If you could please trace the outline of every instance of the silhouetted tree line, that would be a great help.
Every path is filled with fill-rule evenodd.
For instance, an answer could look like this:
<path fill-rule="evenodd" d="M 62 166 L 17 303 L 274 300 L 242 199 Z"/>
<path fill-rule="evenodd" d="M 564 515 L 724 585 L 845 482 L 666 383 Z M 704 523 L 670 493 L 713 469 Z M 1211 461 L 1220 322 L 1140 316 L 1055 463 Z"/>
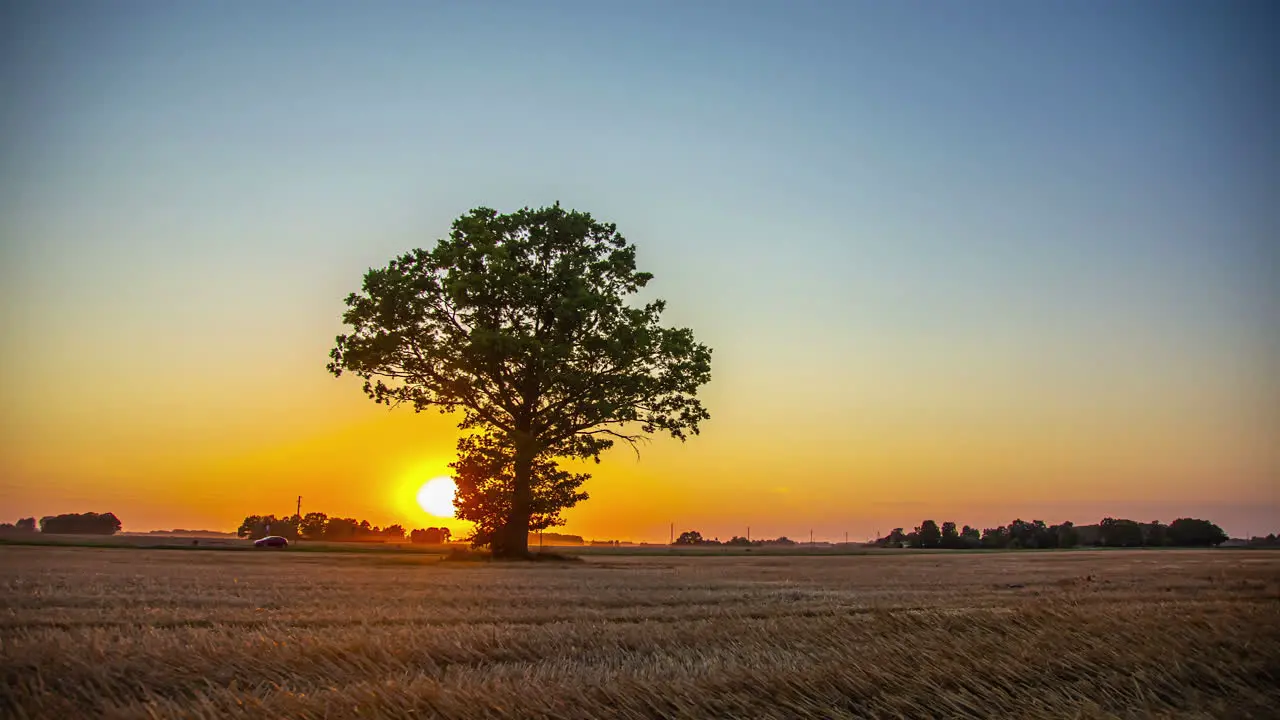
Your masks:
<path fill-rule="evenodd" d="M 237 531 L 237 537 L 257 538 L 273 535 L 294 539 L 337 541 L 404 541 L 407 532 L 403 526 L 395 524 L 383 528 L 373 525 L 369 521 L 352 518 L 332 517 L 320 512 L 312 512 L 299 518 L 295 515 L 280 517 L 273 515 L 253 515 L 246 517 Z"/>
<path fill-rule="evenodd" d="M 674 541 L 673 545 L 698 545 L 748 547 L 771 546 L 792 546 L 798 543 L 784 536 L 774 539 L 762 539 L 752 540 L 739 536 L 733 536 L 730 540 L 722 542 L 718 538 L 705 540 L 699 531 L 685 531 Z"/>
<path fill-rule="evenodd" d="M 1098 525 L 1076 527 L 1070 522 L 1050 526 L 1040 520 L 1028 522 L 1018 519 L 1005 526 L 980 530 L 966 525 L 958 530 L 954 522 L 945 522 L 940 526 L 933 520 L 925 520 L 910 533 L 896 527 L 887 535 L 876 540 L 875 544 L 882 547 L 898 547 L 952 549 L 1026 549 L 1067 548 L 1080 546 L 1113 547 L 1214 547 L 1229 539 L 1227 534 L 1218 526 L 1208 521 L 1190 518 L 1179 518 L 1167 526 L 1159 522 L 1141 523 L 1126 519 L 1104 518 Z"/>
<path fill-rule="evenodd" d="M 584 545 L 587 543 L 582 536 L 570 534 L 551 532 L 539 532 L 530 532 L 529 541 L 531 545 L 537 544 L 556 545 Z M 598 544 L 597 540 L 591 544 Z"/>
<path fill-rule="evenodd" d="M 1250 537 L 1247 541 L 1248 547 L 1280 547 L 1280 539 L 1274 532 L 1265 536 L 1256 536 Z"/>
<path fill-rule="evenodd" d="M 176 536 L 217 538 L 231 536 L 234 534 L 220 531 L 177 528 L 168 530 L 159 529 L 147 531 L 148 535 Z"/>
<path fill-rule="evenodd" d="M 33 533 L 37 531 L 36 521 L 34 517 L 20 518 L 16 523 L 0 523 L 0 532 L 9 533 Z"/>
<path fill-rule="evenodd" d="M 120 520 L 112 513 L 73 513 L 42 517 L 38 523 L 39 532 L 58 534 L 112 535 L 119 532 L 122 526 Z M 11 533 L 37 533 L 37 521 L 34 517 L 20 518 L 16 523 L 0 523 L 0 532 Z"/>
<path fill-rule="evenodd" d="M 122 523 L 113 513 L 89 513 L 73 513 L 42 517 L 38 524 L 40 532 L 58 534 L 112 535 L 120 531 Z M 0 524 L 0 531 L 11 533 L 34 533 L 37 529 L 37 523 L 34 517 L 21 518 L 14 524 L 6 523 Z"/>
<path fill-rule="evenodd" d="M 448 528 L 442 527 L 432 527 L 424 529 L 415 529 L 410 534 L 410 541 L 415 544 L 444 544 L 450 542 L 452 533 Z"/>

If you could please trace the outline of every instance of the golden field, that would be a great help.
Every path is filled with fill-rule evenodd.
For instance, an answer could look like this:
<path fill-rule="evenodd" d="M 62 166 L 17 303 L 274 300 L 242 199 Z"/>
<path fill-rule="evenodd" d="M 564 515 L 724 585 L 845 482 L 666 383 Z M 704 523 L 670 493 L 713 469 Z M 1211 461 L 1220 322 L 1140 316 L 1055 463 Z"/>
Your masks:
<path fill-rule="evenodd" d="M 581 553 L 585 562 L 518 565 L 441 561 L 440 556 L 420 553 L 234 552 L 0 545 L 0 716 L 44 718 L 633 717 L 1169 717 L 1258 718 L 1280 716 L 1280 552 L 1215 550 L 964 553 L 892 551 L 843 556 L 706 556 Z"/>

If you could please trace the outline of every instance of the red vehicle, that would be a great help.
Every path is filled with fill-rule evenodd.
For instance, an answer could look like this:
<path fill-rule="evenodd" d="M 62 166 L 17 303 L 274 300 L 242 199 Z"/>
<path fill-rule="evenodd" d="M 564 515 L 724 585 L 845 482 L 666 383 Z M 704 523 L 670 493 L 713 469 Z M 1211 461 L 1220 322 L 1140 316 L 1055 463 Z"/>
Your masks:
<path fill-rule="evenodd" d="M 254 541 L 255 548 L 287 548 L 289 544 L 286 538 L 279 536 L 267 536 Z"/>

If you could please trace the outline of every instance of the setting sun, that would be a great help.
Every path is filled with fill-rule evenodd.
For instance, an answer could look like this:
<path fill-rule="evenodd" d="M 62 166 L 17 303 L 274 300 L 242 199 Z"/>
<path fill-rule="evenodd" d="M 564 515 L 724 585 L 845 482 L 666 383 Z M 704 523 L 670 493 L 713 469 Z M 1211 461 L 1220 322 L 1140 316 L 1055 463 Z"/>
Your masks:
<path fill-rule="evenodd" d="M 456 488 L 453 480 L 448 477 L 436 477 L 426 482 L 419 490 L 417 494 L 417 502 L 422 509 L 432 515 L 444 518 L 450 518 L 454 516 L 454 499 Z"/>

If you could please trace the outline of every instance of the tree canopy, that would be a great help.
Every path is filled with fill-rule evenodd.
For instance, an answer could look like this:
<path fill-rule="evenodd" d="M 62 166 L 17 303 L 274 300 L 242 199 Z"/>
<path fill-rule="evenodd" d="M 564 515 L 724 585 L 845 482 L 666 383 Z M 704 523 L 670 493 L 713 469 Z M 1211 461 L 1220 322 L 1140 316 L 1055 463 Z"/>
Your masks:
<path fill-rule="evenodd" d="M 674 540 L 674 544 L 681 545 L 691 545 L 700 544 L 705 541 L 699 531 L 683 531 L 679 537 Z"/>
<path fill-rule="evenodd" d="M 89 512 L 62 514 L 42 517 L 39 521 L 40 531 L 46 533 L 108 535 L 112 535 L 120 531 L 122 526 L 121 522 L 114 513 L 102 513 Z"/>
<path fill-rule="evenodd" d="M 1185 546 L 1216 546 L 1228 540 L 1228 535 L 1217 525 L 1207 520 L 1188 518 L 1180 518 L 1174 520 L 1167 528 L 1167 535 L 1173 544 Z"/>
<path fill-rule="evenodd" d="M 328 369 L 336 376 L 348 371 L 364 380 L 363 391 L 377 403 L 461 413 L 460 429 L 472 432 L 460 439 L 457 472 L 459 516 L 478 522 L 475 540 L 508 557 L 527 554 L 529 529 L 557 524 L 560 511 L 587 497 L 577 490 L 588 475 L 560 470 L 556 458 L 595 459 L 619 440 L 632 444 L 646 435 L 662 432 L 685 441 L 709 416 L 696 393 L 710 378 L 710 348 L 695 341 L 692 330 L 661 325 L 665 302 L 627 303 L 653 276 L 636 268 L 636 251 L 611 224 L 598 222 L 586 213 L 566 210 L 559 205 L 504 214 L 480 207 L 454 221 L 451 233 L 429 250 L 415 249 L 366 274 L 360 292 L 349 295 L 343 320 L 351 330 L 337 338 Z"/>

